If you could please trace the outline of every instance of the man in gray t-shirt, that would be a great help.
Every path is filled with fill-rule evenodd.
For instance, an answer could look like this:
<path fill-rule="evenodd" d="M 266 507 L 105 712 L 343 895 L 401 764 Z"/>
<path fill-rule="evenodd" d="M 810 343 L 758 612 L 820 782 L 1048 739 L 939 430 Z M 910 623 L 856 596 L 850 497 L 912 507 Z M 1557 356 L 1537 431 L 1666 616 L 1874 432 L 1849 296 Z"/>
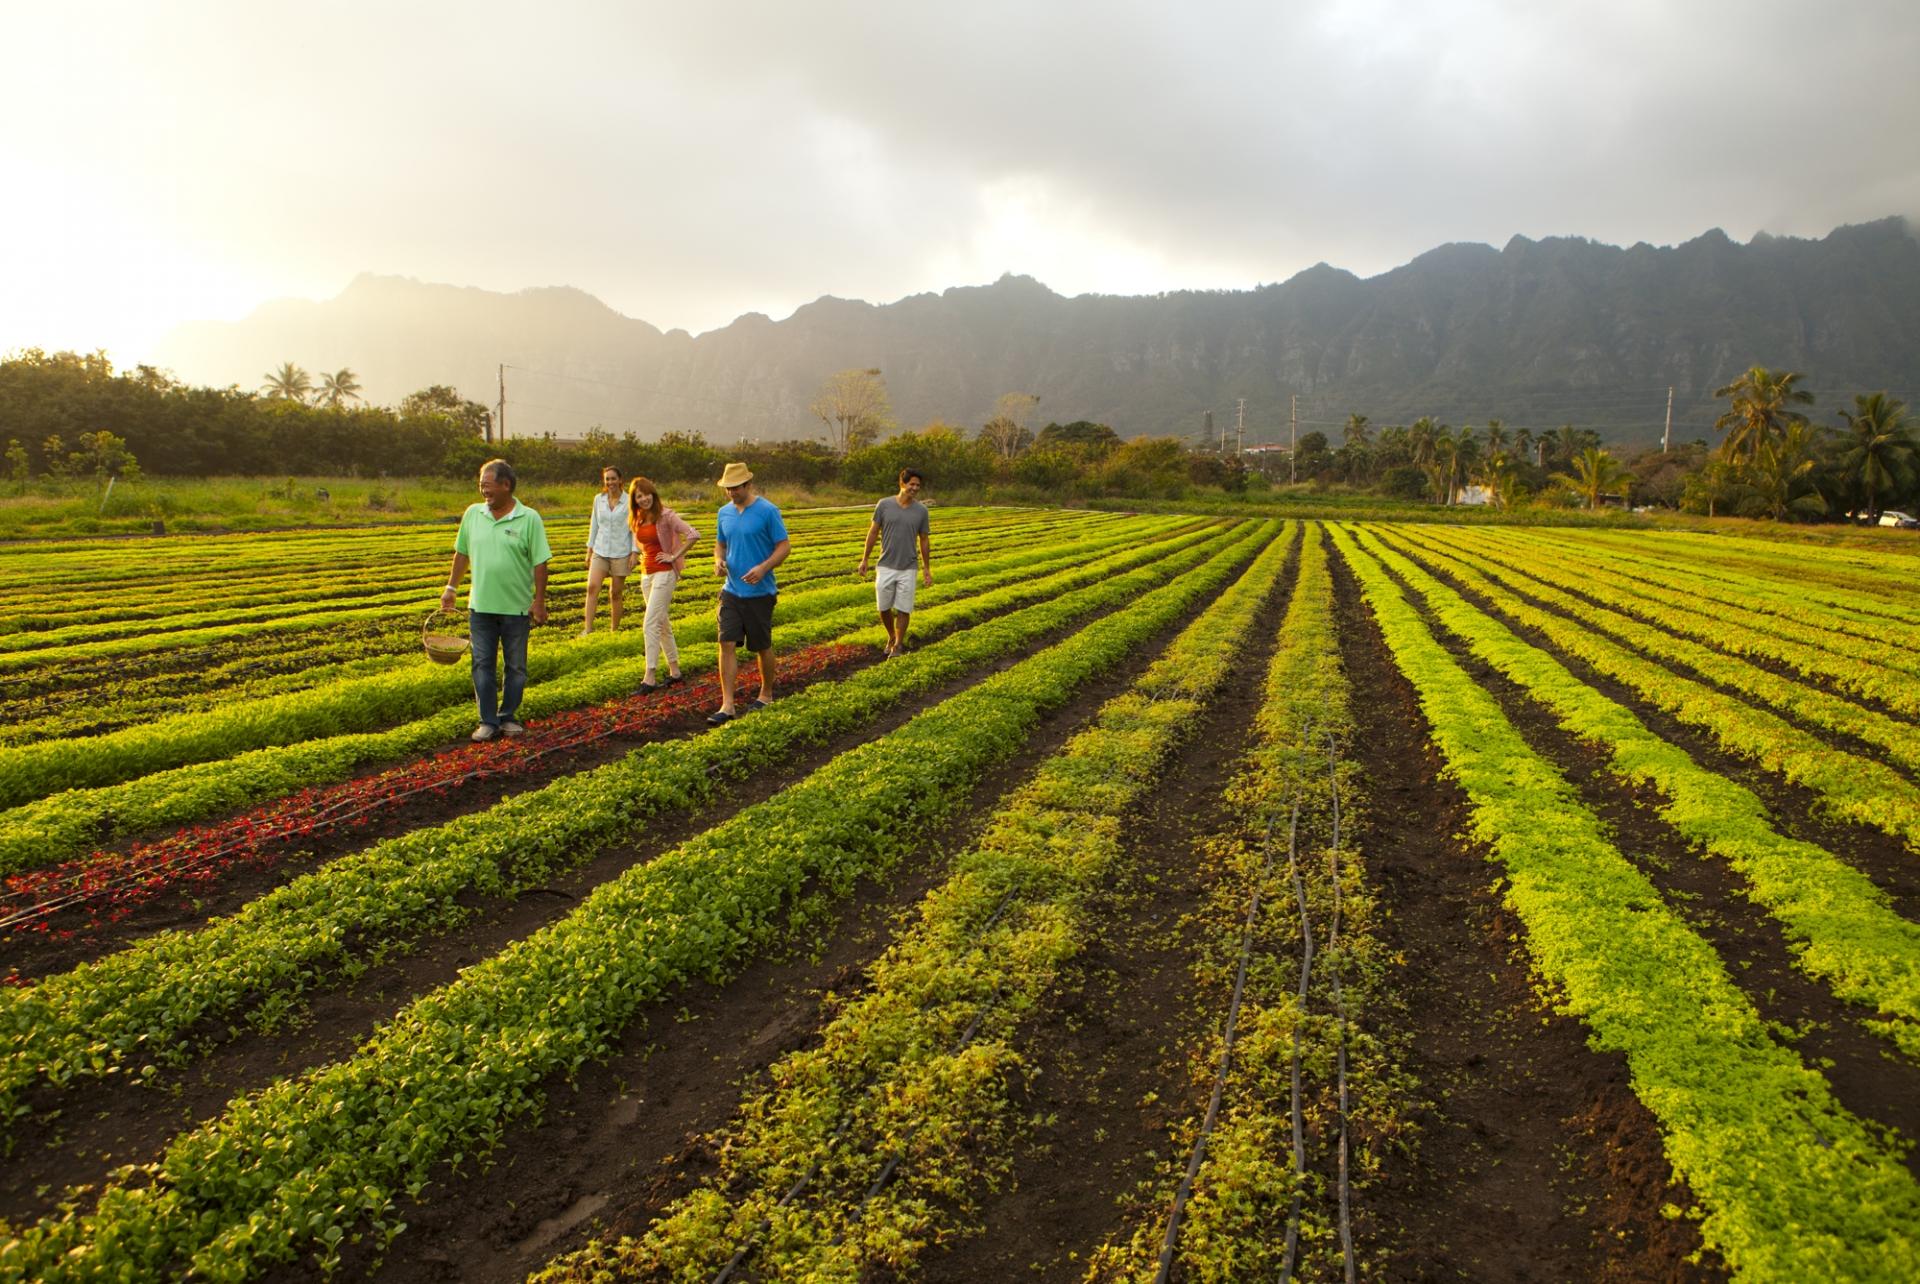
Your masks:
<path fill-rule="evenodd" d="M 932 585 L 929 518 L 926 506 L 917 500 L 924 481 L 917 469 L 904 468 L 899 472 L 899 493 L 877 502 L 856 573 L 866 575 L 874 543 L 879 539 L 882 550 L 876 577 L 876 603 L 887 638 L 885 656 L 891 658 L 902 653 L 915 594 L 916 543 L 923 586 Z"/>

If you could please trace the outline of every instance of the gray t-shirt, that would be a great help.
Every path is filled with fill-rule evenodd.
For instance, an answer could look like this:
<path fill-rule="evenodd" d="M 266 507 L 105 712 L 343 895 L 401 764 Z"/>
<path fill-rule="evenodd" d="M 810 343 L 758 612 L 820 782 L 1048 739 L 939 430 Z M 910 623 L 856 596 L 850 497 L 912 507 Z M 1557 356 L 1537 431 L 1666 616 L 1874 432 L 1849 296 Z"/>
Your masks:
<path fill-rule="evenodd" d="M 918 500 L 911 501 L 904 509 L 893 495 L 878 501 L 874 513 L 874 520 L 881 530 L 881 555 L 878 563 L 880 567 L 898 570 L 913 570 L 917 564 L 916 536 L 930 534 L 928 509 Z"/>

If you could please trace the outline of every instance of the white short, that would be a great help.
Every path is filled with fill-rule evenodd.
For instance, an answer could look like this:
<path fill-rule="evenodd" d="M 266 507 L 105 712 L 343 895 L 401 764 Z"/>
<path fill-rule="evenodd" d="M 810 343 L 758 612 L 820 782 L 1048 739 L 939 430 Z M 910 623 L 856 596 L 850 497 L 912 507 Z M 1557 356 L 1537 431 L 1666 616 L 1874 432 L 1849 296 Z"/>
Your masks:
<path fill-rule="evenodd" d="M 882 566 L 877 569 L 876 580 L 876 598 L 878 610 L 912 614 L 914 603 L 917 568 L 901 570 Z"/>

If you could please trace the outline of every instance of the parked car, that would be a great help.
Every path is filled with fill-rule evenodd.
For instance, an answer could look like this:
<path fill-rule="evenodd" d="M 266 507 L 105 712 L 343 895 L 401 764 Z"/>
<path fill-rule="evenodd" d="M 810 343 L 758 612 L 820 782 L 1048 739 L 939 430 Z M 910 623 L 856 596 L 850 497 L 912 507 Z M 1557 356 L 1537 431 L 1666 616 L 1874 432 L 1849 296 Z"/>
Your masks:
<path fill-rule="evenodd" d="M 1910 514 L 1895 510 L 1885 510 L 1879 515 L 1878 525 L 1885 527 L 1914 528 L 1920 527 L 1920 519 Z"/>

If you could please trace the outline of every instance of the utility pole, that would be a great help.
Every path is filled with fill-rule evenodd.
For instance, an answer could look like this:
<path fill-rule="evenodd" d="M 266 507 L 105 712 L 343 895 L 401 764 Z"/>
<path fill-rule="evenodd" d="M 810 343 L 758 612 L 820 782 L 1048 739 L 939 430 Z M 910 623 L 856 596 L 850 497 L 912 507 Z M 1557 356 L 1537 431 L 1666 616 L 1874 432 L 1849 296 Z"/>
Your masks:
<path fill-rule="evenodd" d="M 1210 409 L 1204 412 L 1203 439 L 1211 446 L 1214 440 L 1213 427 L 1213 413 Z M 1224 437 L 1220 441 L 1221 451 L 1224 455 Z"/>
<path fill-rule="evenodd" d="M 499 405 L 498 442 L 503 446 L 507 439 L 507 402 L 504 371 L 505 367 L 503 362 L 499 369 Z"/>
<path fill-rule="evenodd" d="M 1244 413 L 1246 402 L 1246 398 L 1238 398 L 1237 403 L 1236 444 L 1236 456 L 1244 456 Z"/>
<path fill-rule="evenodd" d="M 1297 394 L 1292 394 L 1290 398 L 1290 432 L 1289 477 L 1290 483 L 1297 482 L 1297 428 L 1298 424 L 1297 413 Z"/>
<path fill-rule="evenodd" d="M 1667 391 L 1667 401 L 1665 427 L 1663 434 L 1663 441 L 1662 448 L 1664 454 L 1670 450 L 1670 444 L 1674 388 L 1670 385 Z"/>

